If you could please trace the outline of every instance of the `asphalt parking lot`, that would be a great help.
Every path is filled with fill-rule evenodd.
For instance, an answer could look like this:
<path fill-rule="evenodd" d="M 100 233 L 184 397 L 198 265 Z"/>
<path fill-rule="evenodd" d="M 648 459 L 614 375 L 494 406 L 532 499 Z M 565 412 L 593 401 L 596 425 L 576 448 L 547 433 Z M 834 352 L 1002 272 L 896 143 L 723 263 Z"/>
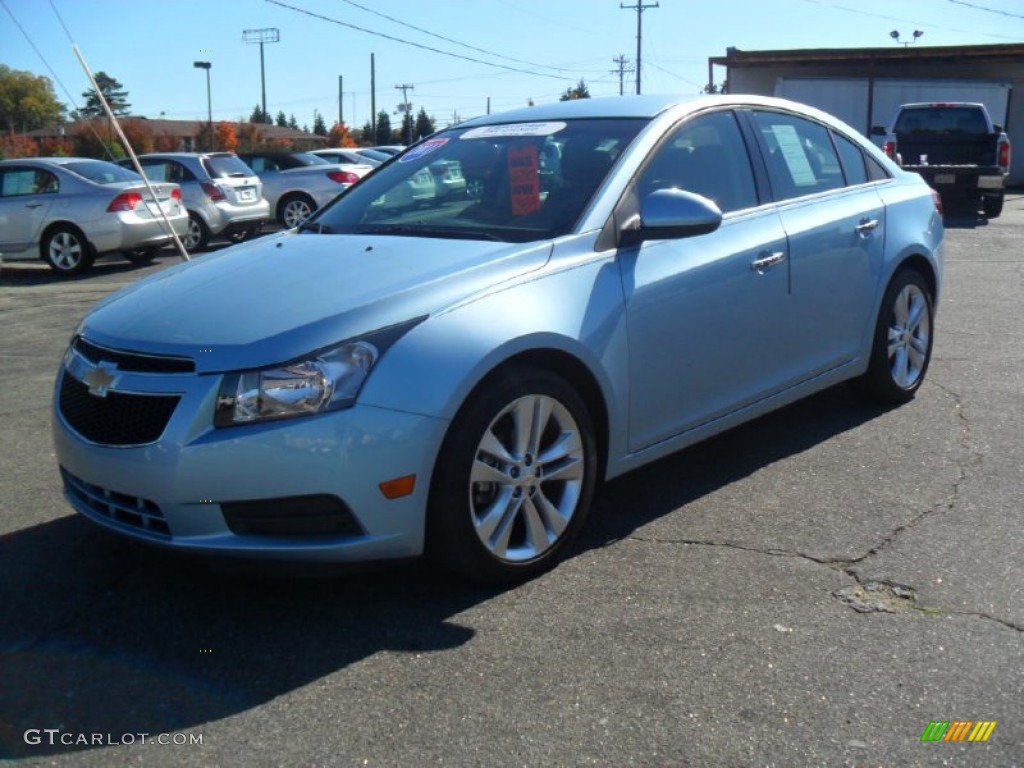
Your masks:
<path fill-rule="evenodd" d="M 881 766 L 1024 765 L 1024 588 L 1020 536 L 1024 519 L 1024 194 L 1013 194 L 999 219 L 951 218 L 947 234 L 945 292 L 940 302 L 932 367 L 916 400 L 889 412 L 864 406 L 841 386 L 603 486 L 587 530 L 566 563 L 533 582 L 508 591 L 471 587 L 418 564 L 346 575 L 245 570 L 145 549 L 106 534 L 73 514 L 62 498 L 50 440 L 50 390 L 66 341 L 89 306 L 116 288 L 178 261 L 171 252 L 143 270 L 112 259 L 79 279 L 61 280 L 35 264 L 4 266 L 0 290 L 0 758 L 26 758 L 25 765 L 268 766 Z M 996 721 L 985 743 L 920 741 L 931 721 Z"/>

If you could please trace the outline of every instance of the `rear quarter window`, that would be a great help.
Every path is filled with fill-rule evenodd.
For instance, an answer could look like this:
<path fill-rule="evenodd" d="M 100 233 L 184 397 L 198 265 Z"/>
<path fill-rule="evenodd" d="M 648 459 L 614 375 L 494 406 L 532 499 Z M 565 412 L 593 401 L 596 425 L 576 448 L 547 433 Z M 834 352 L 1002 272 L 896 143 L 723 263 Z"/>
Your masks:
<path fill-rule="evenodd" d="M 137 181 L 142 179 L 136 172 L 108 162 L 84 160 L 63 164 L 65 169 L 98 184 L 112 184 L 130 181 Z"/>

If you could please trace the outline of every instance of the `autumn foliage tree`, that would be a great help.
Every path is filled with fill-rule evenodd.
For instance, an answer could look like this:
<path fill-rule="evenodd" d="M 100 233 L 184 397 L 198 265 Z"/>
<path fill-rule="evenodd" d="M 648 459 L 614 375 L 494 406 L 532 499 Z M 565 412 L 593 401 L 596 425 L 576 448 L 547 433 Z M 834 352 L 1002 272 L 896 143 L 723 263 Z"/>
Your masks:
<path fill-rule="evenodd" d="M 228 122 L 220 121 L 215 125 L 215 142 L 217 150 L 233 152 L 237 148 L 239 141 L 234 125 Z"/>
<path fill-rule="evenodd" d="M 327 146 L 332 147 L 356 147 L 357 144 L 348 127 L 344 122 L 335 122 L 327 134 Z"/>
<path fill-rule="evenodd" d="M 142 154 L 154 152 L 154 138 L 152 132 L 143 120 L 133 119 L 127 119 L 119 121 L 121 128 L 136 154 Z"/>
<path fill-rule="evenodd" d="M 34 156 L 38 154 L 36 143 L 30 138 L 22 134 L 16 134 L 0 133 L 0 159 L 5 159 L 27 157 Z"/>

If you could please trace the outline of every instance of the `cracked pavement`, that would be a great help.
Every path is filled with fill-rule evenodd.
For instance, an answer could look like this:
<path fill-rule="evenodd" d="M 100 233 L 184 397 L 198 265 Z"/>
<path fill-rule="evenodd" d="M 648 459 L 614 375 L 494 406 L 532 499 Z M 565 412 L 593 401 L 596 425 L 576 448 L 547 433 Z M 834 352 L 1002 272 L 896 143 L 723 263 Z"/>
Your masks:
<path fill-rule="evenodd" d="M 1024 601 L 1020 537 L 1024 517 L 1024 312 L 1024 196 L 1015 193 L 994 222 L 954 219 L 948 231 L 945 282 L 929 376 L 915 401 L 891 411 L 868 408 L 841 386 L 604 485 L 583 537 L 565 564 L 527 585 L 503 591 L 466 586 L 419 565 L 344 575 L 227 566 L 136 548 L 73 516 L 62 500 L 49 435 L 49 391 L 64 345 L 85 308 L 119 285 L 175 262 L 170 254 L 142 271 L 104 262 L 88 277 L 63 283 L 35 265 L 18 265 L 0 274 L 0 435 L 0 758 L 24 758 L 26 765 L 362 765 L 883 766 L 1024 764 Z M 203 734 L 202 746 L 25 744 L 28 728 L 106 735 L 173 733 Z M 997 720 L 986 744 L 919 742 L 930 720 Z"/>

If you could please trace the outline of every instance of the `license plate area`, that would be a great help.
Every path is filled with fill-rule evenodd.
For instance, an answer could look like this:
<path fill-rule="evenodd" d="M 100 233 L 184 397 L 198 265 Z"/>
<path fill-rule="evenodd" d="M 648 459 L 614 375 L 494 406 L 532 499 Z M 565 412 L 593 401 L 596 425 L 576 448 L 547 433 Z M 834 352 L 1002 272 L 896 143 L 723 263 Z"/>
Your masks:
<path fill-rule="evenodd" d="M 238 197 L 241 202 L 250 202 L 256 200 L 256 193 L 255 188 L 247 187 L 245 188 L 240 188 L 238 192 Z"/>
<path fill-rule="evenodd" d="M 933 181 L 937 184 L 956 184 L 956 174 L 944 174 L 936 174 Z"/>

